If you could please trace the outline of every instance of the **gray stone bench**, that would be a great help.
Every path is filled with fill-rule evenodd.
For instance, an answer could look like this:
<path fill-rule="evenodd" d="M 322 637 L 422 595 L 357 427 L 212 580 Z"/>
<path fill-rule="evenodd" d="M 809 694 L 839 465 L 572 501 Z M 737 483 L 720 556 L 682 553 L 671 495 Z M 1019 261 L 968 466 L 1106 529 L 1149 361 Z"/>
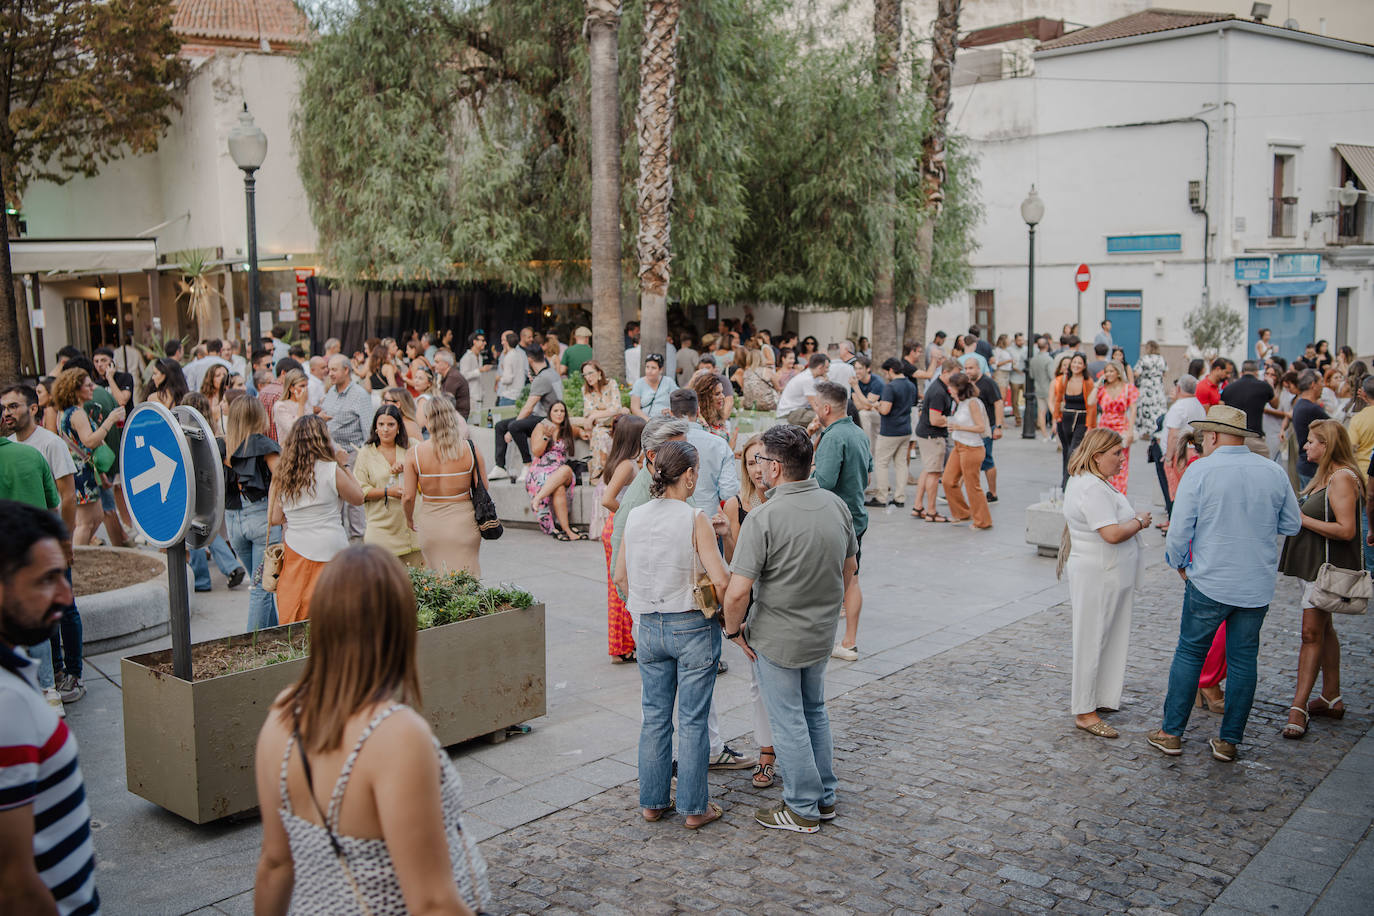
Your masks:
<path fill-rule="evenodd" d="M 1058 557 L 1062 533 L 1065 524 L 1062 505 L 1056 505 L 1049 502 L 1039 502 L 1026 508 L 1026 542 L 1036 546 L 1039 556 Z"/>

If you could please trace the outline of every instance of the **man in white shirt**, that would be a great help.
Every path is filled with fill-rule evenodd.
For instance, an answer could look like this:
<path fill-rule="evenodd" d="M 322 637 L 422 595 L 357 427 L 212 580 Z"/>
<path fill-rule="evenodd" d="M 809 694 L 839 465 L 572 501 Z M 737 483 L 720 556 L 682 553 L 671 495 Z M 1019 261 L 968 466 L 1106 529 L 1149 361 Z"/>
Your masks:
<path fill-rule="evenodd" d="M 819 379 L 826 376 L 831 361 L 825 354 L 815 353 L 809 359 L 807 370 L 797 373 L 784 387 L 779 397 L 776 417 L 794 425 L 805 427 L 816 417 L 815 403 L 816 384 Z"/>
<path fill-rule="evenodd" d="M 828 380 L 838 383 L 847 390 L 852 390 L 854 386 L 855 371 L 853 367 L 853 362 L 855 355 L 851 344 L 847 340 L 838 344 L 830 344 L 827 349 L 830 362 L 827 371 Z"/>
<path fill-rule="evenodd" d="M 1101 322 L 1100 326 L 1101 330 L 1096 334 L 1093 341 L 1094 345 L 1103 344 L 1108 348 L 1108 353 L 1113 348 L 1112 327 L 1112 322 L 1108 319 Z"/>
<path fill-rule="evenodd" d="M 1186 374 L 1177 380 L 1178 397 L 1166 412 L 1164 420 L 1164 432 L 1166 437 L 1164 449 L 1164 466 L 1168 483 L 1175 489 L 1180 476 L 1173 460 L 1174 451 L 1180 436 L 1190 428 L 1193 421 L 1206 420 L 1206 409 L 1195 396 L 1197 380 Z"/>
<path fill-rule="evenodd" d="M 487 344 L 485 334 L 479 331 L 473 331 L 468 338 L 468 348 L 459 360 L 458 371 L 467 380 L 471 394 L 471 409 L 476 412 L 482 408 L 483 394 L 481 380 L 482 374 L 494 368 L 492 364 L 485 363 L 482 356 Z"/>
<path fill-rule="evenodd" d="M 307 383 L 308 389 L 307 408 L 312 410 L 322 403 L 328 384 L 328 358 L 323 356 L 312 356 L 308 362 Z"/>

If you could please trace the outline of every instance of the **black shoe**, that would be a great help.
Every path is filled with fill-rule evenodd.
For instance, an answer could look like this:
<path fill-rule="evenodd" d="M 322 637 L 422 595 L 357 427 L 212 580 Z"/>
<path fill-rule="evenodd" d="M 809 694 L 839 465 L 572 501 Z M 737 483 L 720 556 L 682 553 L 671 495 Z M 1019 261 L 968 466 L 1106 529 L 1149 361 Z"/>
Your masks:
<path fill-rule="evenodd" d="M 238 567 L 232 572 L 228 578 L 228 588 L 233 589 L 242 583 L 246 576 L 246 570 L 242 567 Z"/>
<path fill-rule="evenodd" d="M 994 503 L 998 501 L 998 497 L 990 492 L 986 494 L 986 499 L 988 503 Z"/>
<path fill-rule="evenodd" d="M 725 674 L 728 670 L 728 664 L 723 660 L 719 660 L 717 668 L 717 674 L 721 675 Z"/>
<path fill-rule="evenodd" d="M 887 505 L 884 501 L 875 497 L 866 500 L 864 504 L 866 507 L 879 508 L 883 508 Z"/>

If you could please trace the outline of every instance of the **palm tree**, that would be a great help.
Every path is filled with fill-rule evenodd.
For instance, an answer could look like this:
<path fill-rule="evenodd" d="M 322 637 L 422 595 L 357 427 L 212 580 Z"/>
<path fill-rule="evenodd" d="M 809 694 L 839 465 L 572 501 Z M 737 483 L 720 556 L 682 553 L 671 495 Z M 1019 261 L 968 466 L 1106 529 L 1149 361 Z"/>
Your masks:
<path fill-rule="evenodd" d="M 905 334 L 908 340 L 921 341 L 925 339 L 927 314 L 929 306 L 927 289 L 923 285 L 930 276 L 933 262 L 934 230 L 944 199 L 943 185 L 946 174 L 945 154 L 946 124 L 951 102 L 952 71 L 957 47 L 958 20 L 961 9 L 961 0 L 939 0 L 937 17 L 933 24 L 931 61 L 927 84 L 927 96 L 931 111 L 931 121 L 922 145 L 920 172 L 924 195 L 924 214 L 917 232 L 917 284 L 905 313 Z"/>
<path fill-rule="evenodd" d="M 620 136 L 618 90 L 618 31 L 621 14 L 621 0 L 586 0 L 586 32 L 589 44 L 590 74 L 590 132 L 591 183 L 590 242 L 592 294 L 592 328 L 598 359 L 606 372 L 616 378 L 625 378 L 621 337 Z"/>
<path fill-rule="evenodd" d="M 896 176 L 891 128 L 899 90 L 898 69 L 901 41 L 901 0 L 874 0 L 875 78 L 881 93 L 878 123 L 875 127 L 882 162 L 886 164 L 886 172 L 877 202 L 873 295 L 873 354 L 878 361 L 898 354 L 894 290 L 896 219 Z"/>
<path fill-rule="evenodd" d="M 639 144 L 639 172 L 637 184 L 637 207 L 639 226 L 637 245 L 641 301 L 641 354 L 666 351 L 667 303 L 671 259 L 670 236 L 671 221 L 670 210 L 673 194 L 672 140 L 677 108 L 677 49 L 680 0 L 645 0 L 643 40 L 640 61 L 640 85 L 636 115 L 636 128 Z"/>

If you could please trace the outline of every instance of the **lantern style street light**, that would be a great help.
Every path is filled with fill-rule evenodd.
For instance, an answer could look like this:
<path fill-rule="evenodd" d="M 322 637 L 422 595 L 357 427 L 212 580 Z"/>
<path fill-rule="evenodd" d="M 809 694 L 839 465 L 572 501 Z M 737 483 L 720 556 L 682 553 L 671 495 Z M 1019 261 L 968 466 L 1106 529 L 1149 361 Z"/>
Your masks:
<path fill-rule="evenodd" d="M 244 349 L 249 355 L 260 346 L 261 330 L 259 324 L 260 309 L 255 206 L 255 173 L 265 160 L 268 145 L 266 134 L 255 124 L 245 102 L 237 126 L 230 131 L 228 139 L 229 152 L 235 163 L 244 173 L 247 220 L 249 311 L 248 319 L 249 339 Z"/>
<path fill-rule="evenodd" d="M 1022 439 L 1033 439 L 1036 435 L 1038 411 L 1033 378 L 1029 371 L 1029 360 L 1038 351 L 1034 329 L 1034 294 L 1035 234 L 1037 224 L 1044 218 L 1045 206 L 1032 184 L 1028 197 L 1020 204 L 1020 213 L 1028 228 L 1029 242 L 1028 265 L 1028 317 L 1026 381 Z"/>

